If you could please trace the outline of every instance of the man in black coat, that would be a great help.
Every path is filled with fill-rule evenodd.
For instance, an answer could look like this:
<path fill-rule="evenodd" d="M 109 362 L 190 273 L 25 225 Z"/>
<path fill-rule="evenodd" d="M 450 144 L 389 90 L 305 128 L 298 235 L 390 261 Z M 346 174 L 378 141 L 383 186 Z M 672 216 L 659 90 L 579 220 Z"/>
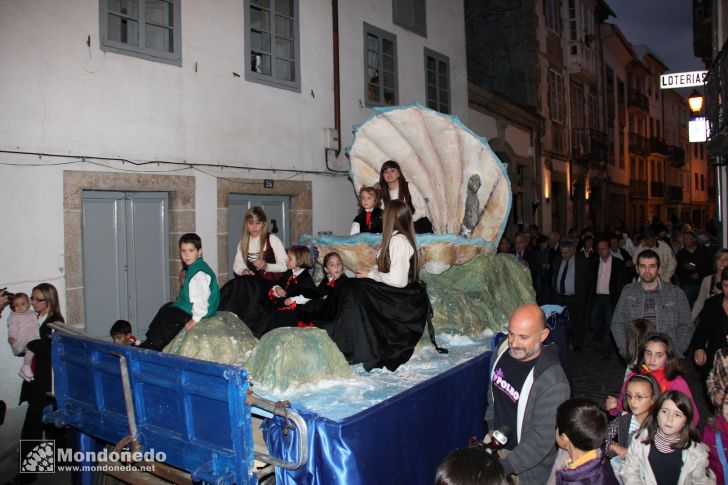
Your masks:
<path fill-rule="evenodd" d="M 613 311 L 617 304 L 622 289 L 628 282 L 627 272 L 624 261 L 612 255 L 609 239 L 600 239 L 597 243 L 597 251 L 598 257 L 594 264 L 592 272 L 595 278 L 593 290 L 591 313 L 591 324 L 597 351 L 607 360 L 611 354 L 612 348 L 611 322 Z"/>
<path fill-rule="evenodd" d="M 552 267 L 552 290 L 554 302 L 568 308 L 571 324 L 571 339 L 574 350 L 580 351 L 584 341 L 586 329 L 586 322 L 591 301 L 593 280 L 591 263 L 583 258 L 575 257 L 576 250 L 574 242 L 570 240 L 563 240 L 560 244 L 561 257 L 556 259 Z"/>

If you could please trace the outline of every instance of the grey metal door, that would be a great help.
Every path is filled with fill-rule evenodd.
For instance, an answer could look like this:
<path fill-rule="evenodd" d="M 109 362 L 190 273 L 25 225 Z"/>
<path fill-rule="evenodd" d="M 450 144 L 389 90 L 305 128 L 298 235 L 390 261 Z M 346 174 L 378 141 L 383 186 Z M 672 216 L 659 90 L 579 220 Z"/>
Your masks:
<path fill-rule="evenodd" d="M 135 335 L 143 337 L 149 324 L 160 306 L 169 300 L 169 251 L 167 210 L 168 206 L 168 194 L 164 192 L 129 192 L 83 191 L 83 260 L 85 315 L 86 331 L 94 336 L 107 337 L 110 326 L 118 319 L 124 319 L 130 322 Z"/>
<path fill-rule="evenodd" d="M 268 221 L 268 231 L 277 235 L 287 249 L 290 245 L 289 232 L 289 208 L 290 198 L 286 196 L 270 196 L 239 194 L 229 194 L 228 223 L 228 261 L 229 275 L 233 275 L 233 263 L 237 248 L 242 236 L 243 222 L 246 212 L 253 207 L 262 207 L 266 214 Z"/>

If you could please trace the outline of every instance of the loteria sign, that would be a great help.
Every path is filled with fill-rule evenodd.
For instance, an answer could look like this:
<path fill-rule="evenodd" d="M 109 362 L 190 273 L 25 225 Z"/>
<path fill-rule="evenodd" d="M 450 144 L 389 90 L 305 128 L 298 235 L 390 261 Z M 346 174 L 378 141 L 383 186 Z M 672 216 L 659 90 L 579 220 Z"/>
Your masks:
<path fill-rule="evenodd" d="M 690 71 L 692 72 L 687 72 L 664 74 L 660 76 L 660 85 L 661 89 L 671 89 L 698 86 L 704 85 L 706 76 L 708 71 Z"/>

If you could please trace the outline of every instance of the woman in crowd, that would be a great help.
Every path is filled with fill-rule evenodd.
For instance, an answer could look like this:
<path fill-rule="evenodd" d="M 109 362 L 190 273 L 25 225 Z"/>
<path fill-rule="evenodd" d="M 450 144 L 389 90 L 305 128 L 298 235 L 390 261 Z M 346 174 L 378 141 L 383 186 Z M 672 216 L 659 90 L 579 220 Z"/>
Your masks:
<path fill-rule="evenodd" d="M 728 265 L 728 249 L 723 248 L 717 251 L 714 256 L 714 264 L 715 272 L 711 275 L 706 276 L 702 281 L 697 298 L 692 309 L 692 318 L 694 323 L 702 310 L 707 299 L 711 297 L 723 293 L 720 286 L 721 276 L 723 271 Z"/>
<path fill-rule="evenodd" d="M 28 402 L 28 407 L 21 432 L 21 440 L 38 440 L 43 439 L 43 409 L 53 402 L 48 395 L 52 390 L 51 345 L 51 338 L 52 330 L 48 324 L 65 322 L 60 307 L 57 289 L 50 283 L 41 283 L 33 288 L 30 299 L 32 307 L 37 314 L 40 338 L 27 343 L 26 349 L 34 353 L 34 379 L 29 381 L 23 381 L 19 403 Z M 32 473 L 23 473 L 16 476 L 9 484 L 22 484 L 34 482 L 37 476 Z"/>

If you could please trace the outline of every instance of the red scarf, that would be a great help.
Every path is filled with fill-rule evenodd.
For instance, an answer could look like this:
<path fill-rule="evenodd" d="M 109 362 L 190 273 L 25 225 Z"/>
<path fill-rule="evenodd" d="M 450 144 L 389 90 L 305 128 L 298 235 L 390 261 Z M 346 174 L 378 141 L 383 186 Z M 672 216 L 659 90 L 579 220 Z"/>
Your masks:
<path fill-rule="evenodd" d="M 669 387 L 670 382 L 665 376 L 665 369 L 663 368 L 652 371 L 650 371 L 648 367 L 643 364 L 641 370 L 641 374 L 651 374 L 655 379 L 659 385 L 662 392 L 665 392 Z"/>
<path fill-rule="evenodd" d="M 334 278 L 329 277 L 329 279 L 327 283 L 326 283 L 329 287 L 333 288 L 335 287 L 336 279 Z"/>
<path fill-rule="evenodd" d="M 367 228 L 371 230 L 371 225 L 372 211 L 366 211 L 365 220 L 365 222 L 367 226 Z"/>

